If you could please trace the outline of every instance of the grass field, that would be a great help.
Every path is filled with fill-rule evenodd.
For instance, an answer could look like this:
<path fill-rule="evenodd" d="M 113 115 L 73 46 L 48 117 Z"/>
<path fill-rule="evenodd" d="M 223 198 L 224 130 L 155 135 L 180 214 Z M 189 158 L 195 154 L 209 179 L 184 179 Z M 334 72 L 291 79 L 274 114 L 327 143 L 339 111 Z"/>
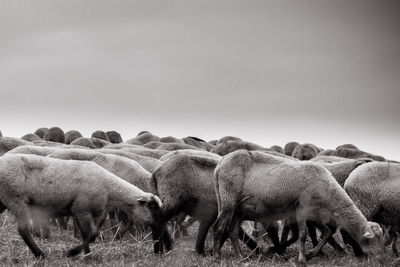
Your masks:
<path fill-rule="evenodd" d="M 92 253 L 87 256 L 78 256 L 70 258 L 65 258 L 65 252 L 70 248 L 80 243 L 80 240 L 75 239 L 71 231 L 60 230 L 53 226 L 51 236 L 48 240 L 35 239 L 40 247 L 45 253 L 47 257 L 39 260 L 35 259 L 30 251 L 18 234 L 13 216 L 6 211 L 0 217 L 0 266 L 16 265 L 33 266 L 80 266 L 84 265 L 91 266 L 202 266 L 206 267 L 217 266 L 295 266 L 297 255 L 297 245 L 290 247 L 284 257 L 273 255 L 254 255 L 247 248 L 242 247 L 245 257 L 241 259 L 233 254 L 228 240 L 223 249 L 223 258 L 218 262 L 209 252 L 207 256 L 200 256 L 195 253 L 194 248 L 197 227 L 195 223 L 189 230 L 190 236 L 180 238 L 174 242 L 174 249 L 169 253 L 162 255 L 155 255 L 152 251 L 152 243 L 150 235 L 139 240 L 127 234 L 123 240 L 115 240 L 111 230 L 108 226 L 107 222 L 99 237 L 91 246 Z M 335 266 L 400 266 L 400 260 L 394 257 L 389 247 L 387 250 L 383 262 L 379 263 L 378 259 L 360 260 L 355 258 L 349 249 L 347 254 L 335 252 L 328 244 L 324 249 L 325 255 L 310 260 L 308 265 Z M 206 245 L 209 251 L 213 245 L 209 236 Z M 267 249 L 269 245 L 259 240 L 263 248 Z"/>

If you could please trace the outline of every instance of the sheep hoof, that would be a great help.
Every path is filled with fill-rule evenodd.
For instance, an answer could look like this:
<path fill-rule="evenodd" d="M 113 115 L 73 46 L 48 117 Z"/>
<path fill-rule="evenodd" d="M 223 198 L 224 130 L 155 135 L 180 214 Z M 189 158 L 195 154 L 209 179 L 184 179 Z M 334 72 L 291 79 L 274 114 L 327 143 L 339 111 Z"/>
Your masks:
<path fill-rule="evenodd" d="M 36 258 L 39 259 L 44 259 L 46 257 L 44 253 L 40 251 L 40 253 L 35 255 Z"/>
<path fill-rule="evenodd" d="M 68 249 L 66 256 L 69 257 L 75 256 L 80 253 L 81 249 L 79 248 L 73 248 L 69 250 Z"/>

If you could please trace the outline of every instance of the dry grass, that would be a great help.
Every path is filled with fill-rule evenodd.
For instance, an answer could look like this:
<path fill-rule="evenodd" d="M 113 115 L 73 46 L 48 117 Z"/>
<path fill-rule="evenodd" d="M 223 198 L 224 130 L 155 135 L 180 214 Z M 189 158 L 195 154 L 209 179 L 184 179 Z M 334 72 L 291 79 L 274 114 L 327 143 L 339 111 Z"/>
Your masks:
<path fill-rule="evenodd" d="M 152 242 L 149 236 L 138 239 L 131 236 L 127 237 L 122 240 L 115 240 L 111 230 L 107 229 L 101 232 L 100 236 L 91 246 L 92 253 L 87 256 L 78 256 L 70 258 L 65 257 L 66 250 L 78 244 L 80 240 L 73 238 L 72 231 L 66 231 L 53 228 L 51 236 L 49 240 L 36 239 L 39 246 L 48 257 L 40 260 L 35 259 L 17 232 L 13 217 L 7 211 L 0 215 L 0 266 L 7 266 L 15 265 L 34 266 L 160 266 L 202 266 L 206 267 L 217 266 L 295 266 L 297 253 L 297 246 L 291 246 L 284 258 L 276 255 L 265 256 L 261 255 L 253 255 L 250 250 L 243 247 L 245 258 L 241 259 L 234 255 L 228 241 L 223 250 L 223 259 L 219 261 L 215 260 L 213 256 L 200 256 L 195 253 L 194 248 L 197 224 L 190 229 L 190 236 L 178 239 L 174 244 L 174 249 L 169 253 L 162 255 L 154 255 L 152 251 Z M 373 259 L 361 261 L 355 258 L 350 251 L 346 254 L 340 254 L 333 251 L 328 245 L 323 249 L 326 255 L 317 257 L 309 261 L 309 265 L 334 266 L 392 266 L 399 265 L 400 261 L 393 256 L 389 248 L 384 258 L 384 262 L 379 263 L 378 259 Z M 209 237 L 205 246 L 210 249 L 212 245 L 211 239 Z M 267 248 L 268 244 L 263 243 L 263 247 Z"/>

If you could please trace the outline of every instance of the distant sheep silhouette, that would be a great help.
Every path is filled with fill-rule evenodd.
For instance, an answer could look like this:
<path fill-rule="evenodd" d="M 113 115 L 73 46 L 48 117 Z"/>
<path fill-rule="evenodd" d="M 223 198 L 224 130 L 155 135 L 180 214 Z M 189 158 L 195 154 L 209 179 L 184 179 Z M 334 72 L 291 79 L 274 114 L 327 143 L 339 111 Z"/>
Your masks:
<path fill-rule="evenodd" d="M 61 128 L 57 127 L 52 127 L 46 132 L 43 138 L 45 141 L 49 141 L 61 143 L 65 143 L 65 136 L 64 132 Z"/>

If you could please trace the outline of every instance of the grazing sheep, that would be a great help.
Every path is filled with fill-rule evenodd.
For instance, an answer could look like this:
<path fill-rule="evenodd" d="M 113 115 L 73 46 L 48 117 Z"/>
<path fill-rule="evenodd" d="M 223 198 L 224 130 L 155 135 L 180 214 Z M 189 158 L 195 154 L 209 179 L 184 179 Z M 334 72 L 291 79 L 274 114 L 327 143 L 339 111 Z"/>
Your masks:
<path fill-rule="evenodd" d="M 96 151 L 107 154 L 111 154 L 121 156 L 132 159 L 138 163 L 145 169 L 151 173 L 161 165 L 162 161 L 151 157 L 148 157 L 137 154 L 132 153 L 116 149 L 107 149 L 103 148 L 96 150 Z"/>
<path fill-rule="evenodd" d="M 295 147 L 292 153 L 292 157 L 296 158 L 300 160 L 310 160 L 310 159 L 315 157 L 320 151 L 319 148 L 312 144 L 306 143 L 307 144 L 302 144 Z"/>
<path fill-rule="evenodd" d="M 181 139 L 176 138 L 171 136 L 169 136 L 165 137 L 160 138 L 160 140 L 158 141 L 165 143 L 179 143 L 184 144 L 185 142 Z"/>
<path fill-rule="evenodd" d="M 42 140 L 55 142 L 61 143 L 65 143 L 65 135 L 62 129 L 58 127 L 52 127 L 46 132 Z"/>
<path fill-rule="evenodd" d="M 110 142 L 110 141 L 106 133 L 106 132 L 100 130 L 96 130 L 98 131 L 93 132 L 91 137 L 94 138 L 96 138 L 104 140 L 108 142 Z"/>
<path fill-rule="evenodd" d="M 146 131 L 146 132 L 139 133 L 139 135 L 126 141 L 125 142 L 125 143 L 130 144 L 139 145 L 143 145 L 149 142 L 154 141 L 160 141 L 160 139 L 158 136 L 154 135 L 149 132 Z"/>
<path fill-rule="evenodd" d="M 29 142 L 18 138 L 8 137 L 0 137 L 0 156 L 7 152 L 8 151 L 14 149 L 15 147 L 32 144 Z"/>
<path fill-rule="evenodd" d="M 351 198 L 355 204 L 361 211 L 366 218 L 390 227 L 396 232 L 399 232 L 400 218 L 400 164 L 385 162 L 373 162 L 362 165 L 350 174 L 344 185 L 344 189 Z M 392 246 L 393 252 L 397 255 L 397 248 L 395 244 L 396 236 Z"/>
<path fill-rule="evenodd" d="M 122 143 L 123 141 L 122 137 L 121 136 L 118 132 L 114 131 L 107 131 L 106 133 L 110 142 L 115 144 L 118 143 Z"/>
<path fill-rule="evenodd" d="M 214 225 L 214 255 L 220 258 L 222 245 L 229 233 L 229 229 L 235 229 L 231 234 L 232 243 L 236 253 L 240 253 L 240 248 L 237 243 L 238 239 L 237 230 L 242 220 L 258 220 L 268 224 L 273 221 L 289 217 L 295 216 L 299 226 L 300 237 L 298 262 L 302 265 L 306 264 L 305 246 L 306 236 L 306 221 L 309 220 L 321 223 L 322 231 L 321 240 L 317 246 L 309 252 L 311 256 L 316 255 L 331 236 L 331 230 L 325 224 L 333 220 L 339 228 L 346 229 L 351 236 L 361 245 L 366 252 L 377 246 L 376 242 L 381 241 L 382 230 L 378 224 L 367 221 L 348 196 L 332 176 L 325 168 L 314 163 L 293 161 L 255 151 L 239 150 L 227 155 L 221 159 L 215 171 L 215 186 L 218 203 L 218 217 Z"/>
<path fill-rule="evenodd" d="M 25 145 L 23 146 L 19 146 L 7 152 L 7 154 L 31 154 L 43 156 L 46 156 L 58 150 L 58 148 L 52 147 L 44 147 L 29 145 Z"/>
<path fill-rule="evenodd" d="M 183 139 L 184 143 L 191 146 L 196 147 L 203 150 L 210 151 L 215 147 L 204 140 L 201 139 L 196 137 L 189 136 L 184 138 Z"/>
<path fill-rule="evenodd" d="M 221 138 L 217 141 L 216 145 L 230 141 L 244 141 L 240 138 L 231 136 L 226 136 Z"/>
<path fill-rule="evenodd" d="M 162 224 L 166 225 L 172 217 L 183 213 L 192 217 L 200 221 L 196 244 L 196 253 L 204 254 L 204 245 L 208 230 L 215 220 L 217 216 L 218 207 L 215 193 L 213 185 L 213 173 L 218 161 L 218 156 L 208 157 L 204 157 L 204 154 L 194 155 L 185 154 L 185 150 L 178 152 L 172 152 L 173 155 L 160 166 L 152 175 L 152 193 L 158 195 L 163 202 L 163 206 L 161 210 Z M 153 238 L 159 241 L 154 248 L 156 252 L 162 251 L 163 236 L 163 232 L 159 233 L 153 233 Z M 246 235 L 246 240 L 252 249 L 256 248 L 257 244 Z M 240 235 L 245 236 L 245 234 L 242 230 Z"/>
<path fill-rule="evenodd" d="M 219 155 L 223 156 L 232 152 L 240 149 L 253 150 L 265 150 L 267 149 L 261 146 L 250 142 L 242 141 L 227 141 L 225 142 L 219 143 L 211 152 L 215 153 Z"/>
<path fill-rule="evenodd" d="M 323 163 L 325 163 L 340 162 L 352 160 L 345 158 L 336 156 L 322 155 L 317 155 L 317 156 L 309 160 L 312 162 Z"/>
<path fill-rule="evenodd" d="M 71 145 L 74 145 L 86 147 L 94 149 L 101 148 L 111 144 L 111 143 L 101 139 L 97 138 L 93 138 L 80 137 L 72 142 Z"/>
<path fill-rule="evenodd" d="M 75 130 L 71 130 L 65 133 L 65 144 L 70 144 L 77 139 L 81 137 L 82 137 L 82 135 L 79 131 Z"/>
<path fill-rule="evenodd" d="M 337 146 L 336 149 L 337 150 L 342 148 L 357 149 L 358 149 L 358 147 L 352 144 L 342 144 L 344 145 Z"/>
<path fill-rule="evenodd" d="M 156 223 L 161 202 L 157 196 L 145 192 L 133 185 L 119 178 L 93 162 L 60 160 L 34 155 L 23 155 L 13 154 L 0 157 L 0 211 L 3 212 L 6 208 L 15 215 L 18 226 L 18 232 L 36 257 L 44 257 L 44 254 L 34 241 L 29 230 L 29 221 L 32 216 L 49 217 L 74 216 L 78 222 L 81 232 L 83 243 L 69 250 L 67 256 L 73 256 L 79 254 L 83 249 L 86 254 L 90 253 L 89 244 L 95 240 L 100 226 L 105 217 L 106 209 L 113 208 L 121 208 L 131 217 L 157 228 Z"/>
<path fill-rule="evenodd" d="M 26 141 L 31 142 L 37 140 L 43 140 L 40 137 L 35 134 L 29 133 L 30 134 L 26 134 L 20 138 Z"/>
<path fill-rule="evenodd" d="M 319 152 L 317 156 L 328 156 L 332 154 L 335 150 L 331 149 L 326 149 L 328 150 L 324 150 L 320 152 Z"/>
<path fill-rule="evenodd" d="M 271 146 L 270 149 L 276 152 L 283 154 L 285 154 L 283 149 L 282 147 L 278 145 L 273 145 L 275 146 Z"/>
<path fill-rule="evenodd" d="M 349 158 L 353 159 L 358 158 L 371 158 L 376 161 L 386 161 L 384 157 L 377 155 L 372 154 L 367 152 L 356 149 L 344 148 L 340 148 L 332 153 L 331 155 L 333 156 L 337 156 L 345 158 Z"/>
<path fill-rule="evenodd" d="M 284 154 L 290 156 L 292 156 L 293 150 L 299 145 L 301 145 L 297 142 L 288 142 L 284 147 Z"/>
<path fill-rule="evenodd" d="M 41 138 L 42 139 L 43 139 L 45 134 L 47 133 L 49 129 L 45 127 L 41 127 L 43 128 L 39 128 L 33 133 L 35 134 Z"/>

